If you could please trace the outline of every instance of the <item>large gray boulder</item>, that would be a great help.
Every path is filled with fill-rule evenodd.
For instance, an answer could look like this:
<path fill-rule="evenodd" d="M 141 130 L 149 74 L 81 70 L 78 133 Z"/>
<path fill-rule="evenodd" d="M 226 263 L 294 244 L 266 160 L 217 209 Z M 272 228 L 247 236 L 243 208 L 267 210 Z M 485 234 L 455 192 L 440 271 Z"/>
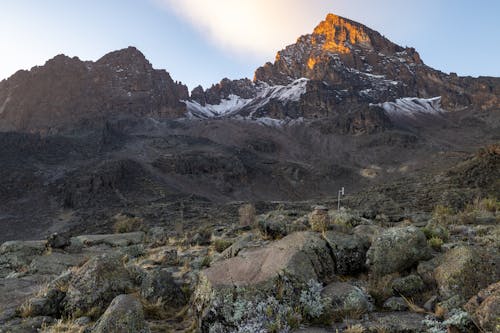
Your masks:
<path fill-rule="evenodd" d="M 145 233 L 141 231 L 137 232 L 126 233 L 116 234 L 89 235 L 76 236 L 71 238 L 70 242 L 72 247 L 86 246 L 87 247 L 100 245 L 104 244 L 113 247 L 121 247 L 133 245 L 143 243 L 145 240 Z"/>
<path fill-rule="evenodd" d="M 273 295 L 287 294 L 292 298 L 300 298 L 300 291 L 309 281 L 329 282 L 334 276 L 334 262 L 327 244 L 318 233 L 310 232 L 297 232 L 264 247 L 246 250 L 235 257 L 215 263 L 210 267 L 200 272 L 198 284 L 194 294 L 194 307 L 202 332 L 208 332 L 213 329 L 213 325 L 234 321 L 234 317 L 228 314 L 240 313 L 239 306 L 251 304 L 264 303 Z M 290 300 L 289 304 L 293 305 L 294 301 Z M 228 310 L 228 306 L 233 308 Z"/>
<path fill-rule="evenodd" d="M 420 261 L 429 259 L 431 251 L 427 243 L 427 240 L 423 232 L 414 226 L 400 227 L 388 229 L 379 235 L 373 242 L 367 253 L 367 263 L 373 274 L 380 276 L 405 270 L 415 265 Z"/>
<path fill-rule="evenodd" d="M 6 277 L 10 272 L 15 271 L 28 266 L 33 259 L 34 258 L 41 255 L 45 250 L 46 241 L 10 241 L 3 243 L 0 247 L 0 277 Z"/>
<path fill-rule="evenodd" d="M 299 232 L 290 235 L 265 247 L 249 250 L 237 256 L 214 264 L 200 273 L 201 278 L 206 280 L 212 287 L 235 286 L 252 286 L 265 285 L 285 273 L 297 280 L 304 282 L 311 280 L 324 281 L 330 280 L 334 274 L 334 262 L 326 242 L 318 234 L 311 232 Z"/>
<path fill-rule="evenodd" d="M 146 273 L 143 278 L 140 289 L 140 293 L 142 297 L 152 303 L 155 303 L 161 300 L 162 303 L 169 306 L 176 307 L 183 305 L 186 303 L 185 297 L 182 291 L 173 278 L 170 272 L 162 269 L 156 269 Z"/>
<path fill-rule="evenodd" d="M 466 246 L 459 246 L 450 250 L 445 253 L 440 261 L 440 265 L 434 269 L 434 277 L 438 287 L 439 292 L 443 299 L 447 299 L 456 296 L 460 297 L 462 301 L 465 301 L 489 285 L 500 280 L 500 267 L 498 263 L 499 254 L 497 250 L 478 247 Z"/>
<path fill-rule="evenodd" d="M 97 322 L 93 330 L 93 333 L 149 333 L 150 331 L 145 320 L 142 305 L 133 295 L 119 295 L 114 299 L 104 313 Z"/>
<path fill-rule="evenodd" d="M 103 312 L 114 297 L 120 294 L 129 292 L 133 286 L 133 281 L 131 276 L 123 264 L 121 256 L 114 254 L 105 254 L 91 259 L 75 272 L 71 278 L 65 300 L 65 308 L 67 313 L 77 317 L 82 316 L 95 316 Z"/>
<path fill-rule="evenodd" d="M 344 317 L 357 316 L 372 311 L 374 307 L 368 294 L 360 288 L 351 284 L 342 282 L 335 282 L 326 286 L 321 293 L 322 297 L 330 299 L 333 311 L 337 317 Z"/>
<path fill-rule="evenodd" d="M 333 252 L 335 263 L 335 272 L 339 275 L 352 275 L 364 271 L 366 267 L 365 263 L 366 261 L 366 253 L 369 247 L 369 243 L 364 239 L 356 235 L 352 235 L 331 231 L 325 233 L 324 238 L 327 242 Z"/>

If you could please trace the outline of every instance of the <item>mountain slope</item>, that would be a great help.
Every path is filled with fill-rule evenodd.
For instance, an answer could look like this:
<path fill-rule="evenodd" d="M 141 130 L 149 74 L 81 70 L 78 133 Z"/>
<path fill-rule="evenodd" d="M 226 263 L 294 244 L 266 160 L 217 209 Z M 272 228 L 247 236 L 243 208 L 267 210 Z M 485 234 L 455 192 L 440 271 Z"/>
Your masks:
<path fill-rule="evenodd" d="M 43 66 L 34 68 L 30 71 L 19 71 L 10 78 L 0 82 L 0 130 L 50 133 L 68 129 L 84 122 L 100 122 L 112 116 L 133 115 L 143 117 L 169 118 L 183 116 L 186 107 L 179 101 L 188 98 L 187 87 L 173 81 L 165 70 L 154 70 L 143 54 L 133 47 L 128 48 L 108 54 L 95 62 L 85 62 L 78 59 L 60 55 L 50 60 Z"/>

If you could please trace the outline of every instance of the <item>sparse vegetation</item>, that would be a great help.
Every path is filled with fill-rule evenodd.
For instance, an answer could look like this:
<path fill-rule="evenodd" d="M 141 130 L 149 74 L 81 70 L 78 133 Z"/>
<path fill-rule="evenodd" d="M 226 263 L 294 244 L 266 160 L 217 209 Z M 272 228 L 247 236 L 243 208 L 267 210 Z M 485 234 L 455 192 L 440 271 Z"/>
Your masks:
<path fill-rule="evenodd" d="M 454 223 L 455 221 L 455 213 L 452 208 L 445 206 L 441 205 L 437 205 L 434 209 L 432 215 L 433 216 L 433 220 L 436 224 L 443 225 L 449 225 Z"/>
<path fill-rule="evenodd" d="M 113 217 L 114 222 L 113 229 L 115 233 L 126 233 L 141 230 L 144 226 L 144 222 L 142 218 L 131 216 L 125 214 L 119 213 Z"/>
<path fill-rule="evenodd" d="M 443 241 L 441 238 L 435 236 L 429 239 L 428 238 L 428 243 L 432 248 L 436 250 L 440 250 L 444 242 Z"/>
<path fill-rule="evenodd" d="M 78 325 L 74 320 L 70 319 L 60 319 L 55 322 L 56 323 L 50 325 L 45 323 L 42 325 L 41 332 L 44 333 L 82 333 L 86 331 L 86 327 Z"/>
<path fill-rule="evenodd" d="M 362 333 L 364 332 L 364 328 L 363 326 L 359 324 L 354 324 L 356 325 L 348 325 L 348 327 L 342 332 L 347 333 Z"/>
<path fill-rule="evenodd" d="M 216 239 L 213 243 L 214 248 L 218 253 L 222 253 L 225 250 L 232 245 L 232 242 L 224 239 Z"/>

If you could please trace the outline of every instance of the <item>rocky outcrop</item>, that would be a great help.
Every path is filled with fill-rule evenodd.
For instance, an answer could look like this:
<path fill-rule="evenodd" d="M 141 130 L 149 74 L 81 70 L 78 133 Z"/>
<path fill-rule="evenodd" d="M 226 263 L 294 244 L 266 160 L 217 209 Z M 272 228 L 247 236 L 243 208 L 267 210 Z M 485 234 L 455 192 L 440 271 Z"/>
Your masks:
<path fill-rule="evenodd" d="M 390 228 L 379 235 L 373 242 L 367 254 L 367 263 L 370 267 L 370 270 L 376 275 L 384 275 L 404 270 L 416 265 L 420 261 L 425 260 L 430 258 L 430 249 L 427 244 L 427 240 L 423 232 L 413 226 L 408 227 L 397 228 Z"/>
<path fill-rule="evenodd" d="M 500 328 L 500 282 L 497 282 L 480 291 L 477 295 L 473 296 L 463 308 L 472 315 L 478 325 L 486 332 L 497 332 Z"/>
<path fill-rule="evenodd" d="M 106 254 L 91 259 L 76 271 L 69 284 L 65 299 L 65 309 L 67 313 L 82 315 L 94 316 L 103 312 L 114 297 L 120 294 L 130 291 L 133 285 L 132 277 L 124 266 L 120 255 L 116 254 Z"/>
<path fill-rule="evenodd" d="M 105 118 L 113 117 L 135 117 L 171 118 L 182 116 L 186 107 L 179 101 L 188 98 L 188 92 L 186 86 L 173 81 L 165 70 L 155 70 L 142 53 L 132 46 L 128 48 L 110 53 L 95 62 L 83 61 L 75 57 L 71 58 L 64 55 L 59 55 L 49 61 L 43 66 L 35 67 L 30 71 L 19 71 L 8 79 L 0 82 L 0 131 L 15 131 L 49 133 L 55 133 L 68 130 L 78 125 L 93 126 L 101 124 Z"/>
<path fill-rule="evenodd" d="M 96 324 L 93 333 L 149 333 L 150 330 L 145 321 L 142 305 L 133 295 L 119 295 L 114 299 Z"/>

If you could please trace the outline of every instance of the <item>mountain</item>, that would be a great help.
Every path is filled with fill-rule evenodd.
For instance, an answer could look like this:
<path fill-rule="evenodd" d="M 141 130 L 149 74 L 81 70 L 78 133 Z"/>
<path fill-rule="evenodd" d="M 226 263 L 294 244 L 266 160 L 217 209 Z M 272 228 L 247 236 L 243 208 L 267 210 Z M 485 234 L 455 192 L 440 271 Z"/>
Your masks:
<path fill-rule="evenodd" d="M 132 115 L 143 117 L 172 118 L 182 116 L 185 112 L 185 106 L 179 101 L 188 98 L 187 87 L 172 80 L 169 74 L 163 70 L 155 70 L 140 51 L 133 47 L 107 54 L 96 62 L 84 61 L 59 55 L 50 60 L 43 66 L 34 68 L 30 71 L 19 71 L 8 79 L 0 82 L 0 131 L 15 131 L 49 133 L 57 132 L 62 129 L 66 130 L 77 125 L 81 126 L 86 122 L 101 122 L 110 117 L 118 117 L 124 115 Z"/>
<path fill-rule="evenodd" d="M 154 69 L 141 52 L 132 47 L 107 54 L 94 63 L 60 55 L 29 71 L 21 71 L 0 83 L 0 222 L 3 232 L 0 241 L 17 238 L 32 238 L 55 231 L 87 232 L 108 230 L 113 216 L 119 213 L 138 215 L 148 222 L 173 226 L 178 220 L 199 222 L 214 221 L 228 210 L 234 215 L 233 201 L 253 201 L 263 208 L 273 201 L 318 200 L 336 195 L 339 187 L 345 187 L 356 205 L 370 207 L 375 214 L 390 211 L 396 221 L 413 209 L 430 210 L 435 203 L 458 205 L 456 199 L 500 193 L 497 182 L 488 175 L 482 175 L 480 184 L 474 180 L 478 172 L 457 172 L 465 181 L 445 177 L 455 166 L 466 162 L 480 149 L 500 141 L 500 78 L 473 78 L 444 74 L 425 65 L 414 49 L 401 47 L 361 24 L 331 14 L 312 31 L 278 53 L 274 63 L 268 63 L 256 70 L 254 79 L 224 80 L 207 89 L 196 87 L 189 95 L 186 86 L 174 81 L 166 71 Z M 480 170 L 498 170 L 498 157 L 482 162 Z M 435 179 L 450 179 L 441 187 L 434 186 Z M 409 190 L 416 201 L 401 194 Z"/>
<path fill-rule="evenodd" d="M 227 115 L 255 118 L 270 117 L 275 119 L 328 117 L 336 114 L 352 112 L 356 109 L 362 109 L 365 114 L 369 106 L 376 111 L 381 107 L 392 116 L 400 111 L 404 113 L 413 110 L 418 113 L 440 112 L 442 107 L 450 112 L 472 107 L 488 110 L 500 107 L 500 82 L 498 78 L 481 78 L 459 77 L 455 74 L 448 75 L 426 66 L 415 49 L 402 47 L 393 43 L 378 33 L 361 24 L 330 13 L 314 30 L 312 34 L 301 36 L 296 43 L 278 52 L 274 63 L 267 63 L 256 70 L 253 82 L 246 80 L 230 81 L 226 79 L 203 92 L 199 86 L 192 93 L 188 109 L 192 115 L 200 117 Z"/>

